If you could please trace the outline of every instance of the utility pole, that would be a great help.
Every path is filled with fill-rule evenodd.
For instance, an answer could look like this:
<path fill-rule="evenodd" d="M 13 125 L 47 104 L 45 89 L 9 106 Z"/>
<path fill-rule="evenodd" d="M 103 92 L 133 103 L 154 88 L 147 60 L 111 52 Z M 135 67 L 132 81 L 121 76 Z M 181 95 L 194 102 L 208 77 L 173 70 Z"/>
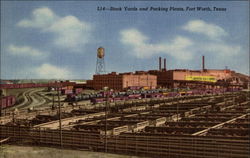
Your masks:
<path fill-rule="evenodd" d="M 55 94 L 53 92 L 52 96 L 53 94 L 53 98 L 52 102 L 53 102 L 52 106 L 52 110 L 56 109 L 55 108 Z"/>
<path fill-rule="evenodd" d="M 107 113 L 108 99 L 108 95 L 106 92 L 106 100 L 105 113 L 105 152 L 107 152 Z"/>
<path fill-rule="evenodd" d="M 3 105 L 1 103 L 0 110 L 0 118 L 2 115 L 2 107 Z M 0 100 L 2 103 L 2 94 L 0 94 Z"/>
<path fill-rule="evenodd" d="M 58 84 L 57 88 L 58 98 L 59 112 L 59 125 L 60 139 L 60 143 L 61 149 L 63 145 L 62 142 L 62 129 L 61 116 L 61 110 L 60 97 L 59 89 L 60 85 Z"/>
<path fill-rule="evenodd" d="M 106 96 L 105 109 L 105 145 L 104 143 L 105 147 L 105 152 L 107 152 L 107 117 L 108 103 L 109 96 L 108 91 L 108 87 L 104 87 L 103 90 L 104 88 L 104 94 L 106 95 L 105 98 Z"/>
<path fill-rule="evenodd" d="M 0 100 L 2 103 L 2 100 L 4 96 L 4 89 L 0 89 Z M 3 105 L 1 103 L 0 109 L 0 117 L 3 116 L 2 113 L 2 111 L 4 115 Z M 5 112 L 6 112 L 6 111 L 5 110 Z"/>
<path fill-rule="evenodd" d="M 178 98 L 177 107 L 177 123 L 179 119 L 179 105 L 180 101 L 178 100 L 181 98 Z"/>

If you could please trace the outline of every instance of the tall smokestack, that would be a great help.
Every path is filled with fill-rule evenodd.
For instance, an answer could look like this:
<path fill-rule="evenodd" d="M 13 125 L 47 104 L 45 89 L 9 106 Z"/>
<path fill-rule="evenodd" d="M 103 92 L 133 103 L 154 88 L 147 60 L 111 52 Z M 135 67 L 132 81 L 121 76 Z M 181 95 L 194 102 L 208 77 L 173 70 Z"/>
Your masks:
<path fill-rule="evenodd" d="M 162 68 L 161 67 L 161 57 L 159 57 L 159 70 L 160 72 Z"/>
<path fill-rule="evenodd" d="M 205 69 L 205 58 L 206 57 L 202 56 L 202 71 L 206 70 Z"/>
<path fill-rule="evenodd" d="M 164 58 L 164 69 L 166 72 L 166 58 Z"/>

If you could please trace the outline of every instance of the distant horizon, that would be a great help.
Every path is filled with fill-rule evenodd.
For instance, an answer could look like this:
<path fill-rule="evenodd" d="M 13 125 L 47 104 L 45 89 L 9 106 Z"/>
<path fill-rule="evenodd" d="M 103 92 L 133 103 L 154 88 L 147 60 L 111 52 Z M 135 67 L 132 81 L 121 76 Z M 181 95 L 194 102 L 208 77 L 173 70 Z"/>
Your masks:
<path fill-rule="evenodd" d="M 93 75 L 97 75 L 98 74 L 94 74 L 93 73 L 92 78 L 86 79 L 80 79 L 70 78 L 66 79 L 68 78 L 64 79 L 65 78 L 59 79 L 50 79 L 36 78 L 26 79 L 22 78 L 18 79 L 1 79 L 0 77 L 0 80 L 85 80 L 83 81 L 91 80 L 93 79 Z M 186 70 L 197 71 L 201 71 L 201 69 L 197 69 L 193 70 L 189 69 L 169 69 L 166 71 L 171 70 Z M 250 75 L 248 74 L 241 73 L 234 70 L 228 69 L 228 70 L 236 72 L 234 73 L 239 73 L 247 76 L 250 77 Z M 205 70 L 226 70 L 226 68 L 222 69 L 209 69 L 205 68 Z M 115 72 L 119 74 L 122 73 L 131 73 L 129 72 Z M 113 71 L 104 73 L 105 74 L 113 73 L 111 72 Z M 145 71 L 143 70 L 137 70 L 135 71 L 132 72 L 141 71 Z M 160 70 L 158 69 L 150 69 L 153 70 Z M 145 72 L 149 71 L 151 70 L 148 70 Z"/>
<path fill-rule="evenodd" d="M 158 68 L 158 57 L 160 56 L 167 59 L 167 69 L 181 69 L 200 70 L 201 66 L 201 58 L 203 54 L 206 59 L 206 68 L 213 69 L 222 69 L 226 68 L 249 76 L 249 1 L 243 1 L 126 1 L 92 1 L 5 1 L 1 1 L 1 78 L 10 79 L 14 79 L 18 78 L 25 79 L 39 79 L 43 78 L 48 79 L 59 78 L 67 80 L 75 78 L 79 78 L 92 79 L 96 69 L 96 51 L 101 45 L 105 50 L 105 60 L 106 72 L 129 72 L 153 70 Z M 171 7 L 182 8 L 183 11 L 178 11 L 170 10 Z M 121 8 L 121 10 L 111 11 L 103 8 Z M 198 10 L 197 7 L 210 8 L 203 11 Z M 224 8 L 224 11 L 218 11 L 213 8 Z M 144 11 L 134 10 L 142 8 Z M 129 11 L 125 7 L 131 7 Z M 193 12 L 191 8 L 195 8 Z"/>
<path fill-rule="evenodd" d="M 43 78 L 39 79 L 40 78 L 34 79 L 23 79 L 19 78 L 21 79 L 0 79 L 0 81 L 4 81 L 13 80 L 24 80 L 22 81 L 29 80 L 35 80 L 33 81 L 38 80 L 51 81 L 51 80 L 55 81 L 66 80 L 74 80 L 78 81 L 81 80 L 85 81 L 89 79 L 41 79 Z"/>

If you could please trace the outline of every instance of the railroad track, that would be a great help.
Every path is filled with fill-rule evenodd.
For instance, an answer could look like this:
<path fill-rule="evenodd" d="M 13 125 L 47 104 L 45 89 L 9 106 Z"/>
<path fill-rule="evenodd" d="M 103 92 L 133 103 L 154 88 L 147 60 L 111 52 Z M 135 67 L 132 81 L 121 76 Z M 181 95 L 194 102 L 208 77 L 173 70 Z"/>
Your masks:
<path fill-rule="evenodd" d="M 32 91 L 29 92 L 31 93 L 25 93 L 24 96 L 26 97 L 27 101 L 23 106 L 27 106 L 31 104 L 33 101 L 33 100 L 30 94 L 31 94 Z"/>
<path fill-rule="evenodd" d="M 51 99 L 48 98 L 40 93 L 36 92 L 38 93 L 33 94 L 36 95 L 34 97 L 41 102 L 39 103 L 41 104 L 39 104 L 35 106 L 40 106 L 49 105 L 47 104 L 51 102 Z"/>
<path fill-rule="evenodd" d="M 40 107 L 46 105 L 48 105 L 49 101 L 50 102 L 52 101 L 40 93 L 43 89 L 37 89 L 39 90 L 35 90 L 28 94 L 30 95 L 27 97 L 30 97 L 32 101 L 27 107 Z"/>
<path fill-rule="evenodd" d="M 51 102 L 52 100 L 45 96 L 39 93 L 36 94 L 38 95 L 46 100 L 46 102 Z"/>
<path fill-rule="evenodd" d="M 21 109 L 25 109 L 27 108 L 40 106 L 44 105 L 50 102 L 50 100 L 44 96 L 39 93 L 40 91 L 41 93 L 42 89 L 32 89 L 28 90 L 22 93 L 22 95 L 24 99 L 25 100 L 21 103 L 17 105 L 10 108 L 10 110 L 12 110 L 16 108 Z"/>
<path fill-rule="evenodd" d="M 18 109 L 25 107 L 25 106 L 30 104 L 32 101 L 32 99 L 29 94 L 32 90 L 30 89 L 26 91 L 21 93 L 20 96 L 23 97 L 24 101 L 19 104 L 9 108 L 8 107 L 8 111 L 12 111 L 12 110 L 17 108 Z"/>

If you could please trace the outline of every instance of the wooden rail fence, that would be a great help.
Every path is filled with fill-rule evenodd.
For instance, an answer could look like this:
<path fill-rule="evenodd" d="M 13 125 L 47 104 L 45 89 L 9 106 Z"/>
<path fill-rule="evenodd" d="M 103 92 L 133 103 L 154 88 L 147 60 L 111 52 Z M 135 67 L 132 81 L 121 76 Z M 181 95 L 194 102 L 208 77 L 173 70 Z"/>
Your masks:
<path fill-rule="evenodd" d="M 195 136 L 176 136 L 141 134 L 131 134 L 124 134 L 112 136 L 108 136 L 107 141 L 107 151 L 111 153 L 117 153 L 142 156 L 181 158 L 185 157 L 202 158 L 249 158 L 249 147 L 250 143 L 248 139 L 233 137 L 219 136 L 221 137 Z M 60 139 L 59 130 L 54 130 L 43 128 L 35 128 L 0 125 L 0 138 L 2 139 L 9 138 L 8 142 L 31 143 L 36 145 L 55 146 L 60 146 Z M 63 130 L 62 133 L 62 148 L 87 149 L 85 148 L 95 151 L 105 151 L 105 136 L 98 133 L 77 131 Z"/>

